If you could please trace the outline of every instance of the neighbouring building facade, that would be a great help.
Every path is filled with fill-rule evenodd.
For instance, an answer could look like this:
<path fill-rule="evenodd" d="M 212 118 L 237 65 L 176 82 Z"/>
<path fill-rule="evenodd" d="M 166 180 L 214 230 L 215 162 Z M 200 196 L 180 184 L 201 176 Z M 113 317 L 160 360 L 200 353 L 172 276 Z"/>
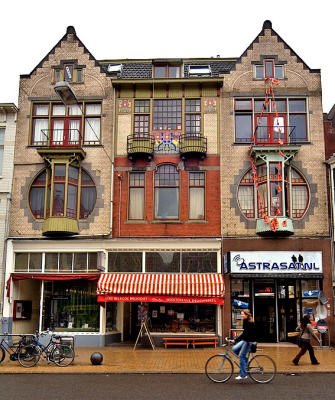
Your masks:
<path fill-rule="evenodd" d="M 225 276 L 225 333 L 229 333 L 229 327 L 236 329 L 241 328 L 240 312 L 243 307 L 252 308 L 260 341 L 287 341 L 287 332 L 294 330 L 302 314 L 313 314 L 315 319 L 319 319 L 318 309 L 320 292 L 324 292 L 327 299 L 327 322 L 333 335 L 333 318 L 331 251 L 328 220 L 326 171 L 324 163 L 324 149 L 320 71 L 311 69 L 305 63 L 273 29 L 270 21 L 266 21 L 261 32 L 239 59 L 234 69 L 224 78 L 221 123 L 221 176 L 223 253 L 227 254 L 229 267 Z"/>
<path fill-rule="evenodd" d="M 10 209 L 13 171 L 14 146 L 15 142 L 17 109 L 16 105 L 12 103 L 0 103 L 0 213 L 1 217 L 0 222 L 0 286 L 1 290 L 0 311 L 0 317 L 2 321 L 3 309 L 3 293 L 5 273 L 6 244 L 5 243 L 8 236 L 8 220 Z"/>
<path fill-rule="evenodd" d="M 30 74 L 21 76 L 14 167 L 13 196 L 5 275 L 4 316 L 9 331 L 16 333 L 53 328 L 60 332 L 76 334 L 78 345 L 106 345 L 113 342 L 135 342 L 142 321 L 146 320 L 156 343 L 160 344 L 163 337 L 181 335 L 223 338 L 241 326 L 239 312 L 244 307 L 251 308 L 258 324 L 260 341 L 285 341 L 289 332 L 304 312 L 315 314 L 320 291 L 332 298 L 330 243 L 328 228 L 320 74 L 320 70 L 311 70 L 273 30 L 270 22 L 266 21 L 260 34 L 241 57 L 232 59 L 221 58 L 120 60 L 97 61 L 80 40 L 72 27 Z M 331 304 L 329 311 L 329 324 L 333 324 Z"/>

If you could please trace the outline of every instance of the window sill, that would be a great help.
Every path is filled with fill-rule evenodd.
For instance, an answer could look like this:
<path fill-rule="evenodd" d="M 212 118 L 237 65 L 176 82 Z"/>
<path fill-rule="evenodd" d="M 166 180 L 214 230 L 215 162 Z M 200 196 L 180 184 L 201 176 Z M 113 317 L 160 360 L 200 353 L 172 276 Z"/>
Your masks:
<path fill-rule="evenodd" d="M 184 221 L 176 220 L 156 220 L 149 222 L 152 224 L 182 224 L 183 222 Z"/>
<path fill-rule="evenodd" d="M 147 224 L 148 222 L 144 220 L 129 220 L 124 223 L 126 224 Z"/>
<path fill-rule="evenodd" d="M 190 220 L 185 222 L 187 224 L 206 224 L 209 222 L 206 220 Z"/>

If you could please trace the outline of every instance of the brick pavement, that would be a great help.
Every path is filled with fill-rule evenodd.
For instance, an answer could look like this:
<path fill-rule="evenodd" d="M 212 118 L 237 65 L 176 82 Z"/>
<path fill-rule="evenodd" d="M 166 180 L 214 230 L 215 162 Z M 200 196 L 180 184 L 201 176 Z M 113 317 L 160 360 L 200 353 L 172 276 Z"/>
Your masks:
<path fill-rule="evenodd" d="M 77 347 L 74 365 L 64 368 L 60 368 L 53 364 L 48 365 L 46 361 L 41 359 L 38 365 L 32 368 L 23 368 L 16 362 L 9 361 L 8 356 L 0 366 L 0 373 L 203 373 L 206 360 L 211 356 L 220 352 L 220 348 L 203 348 L 191 349 L 169 348 L 167 349 L 159 348 L 154 351 L 147 348 L 138 348 L 134 352 L 132 346 L 113 346 L 109 347 L 92 348 L 84 347 Z M 330 349 L 316 350 L 316 355 L 321 365 L 311 365 L 308 353 L 302 357 L 299 366 L 294 366 L 291 361 L 298 351 L 298 347 L 293 345 L 281 346 L 283 345 L 265 345 L 259 344 L 260 349 L 259 354 L 266 354 L 271 356 L 275 361 L 277 366 L 278 372 L 283 373 L 331 372 L 335 372 L 335 351 Z M 98 351 L 102 353 L 104 357 L 102 365 L 96 366 L 91 365 L 90 360 L 90 356 L 94 351 Z"/>

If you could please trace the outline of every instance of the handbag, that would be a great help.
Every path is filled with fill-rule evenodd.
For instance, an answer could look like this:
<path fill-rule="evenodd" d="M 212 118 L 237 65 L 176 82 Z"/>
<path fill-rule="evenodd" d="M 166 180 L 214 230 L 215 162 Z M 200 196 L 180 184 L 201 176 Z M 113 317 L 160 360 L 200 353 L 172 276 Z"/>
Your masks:
<path fill-rule="evenodd" d="M 250 345 L 250 352 L 252 353 L 256 353 L 257 349 L 257 342 L 251 342 Z"/>

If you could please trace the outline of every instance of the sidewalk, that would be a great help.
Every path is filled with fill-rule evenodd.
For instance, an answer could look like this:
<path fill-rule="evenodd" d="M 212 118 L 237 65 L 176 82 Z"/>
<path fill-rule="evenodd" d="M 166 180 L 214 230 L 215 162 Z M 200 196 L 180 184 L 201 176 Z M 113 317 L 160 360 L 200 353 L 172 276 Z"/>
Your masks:
<path fill-rule="evenodd" d="M 96 348 L 77 347 L 75 360 L 73 365 L 63 368 L 58 367 L 52 363 L 49 366 L 44 359 L 41 359 L 38 365 L 32 368 L 24 368 L 20 366 L 18 362 L 9 361 L 8 354 L 5 359 L 0 365 L 0 373 L 204 373 L 204 367 L 207 360 L 210 356 L 221 352 L 220 348 L 177 349 L 173 348 L 159 348 L 154 351 L 148 348 L 142 348 L 140 347 L 133 351 L 133 347 L 123 346 L 113 346 Z M 294 345 L 288 345 L 284 347 L 281 345 L 276 345 L 258 344 L 259 354 L 266 354 L 272 357 L 276 363 L 278 372 L 283 373 L 331 372 L 335 372 L 335 350 L 325 349 L 316 350 L 316 356 L 321 365 L 311 365 L 308 353 L 302 357 L 299 366 L 294 366 L 291 361 L 298 351 L 298 347 Z M 103 364 L 97 366 L 91 365 L 90 356 L 95 351 L 103 353 Z"/>

